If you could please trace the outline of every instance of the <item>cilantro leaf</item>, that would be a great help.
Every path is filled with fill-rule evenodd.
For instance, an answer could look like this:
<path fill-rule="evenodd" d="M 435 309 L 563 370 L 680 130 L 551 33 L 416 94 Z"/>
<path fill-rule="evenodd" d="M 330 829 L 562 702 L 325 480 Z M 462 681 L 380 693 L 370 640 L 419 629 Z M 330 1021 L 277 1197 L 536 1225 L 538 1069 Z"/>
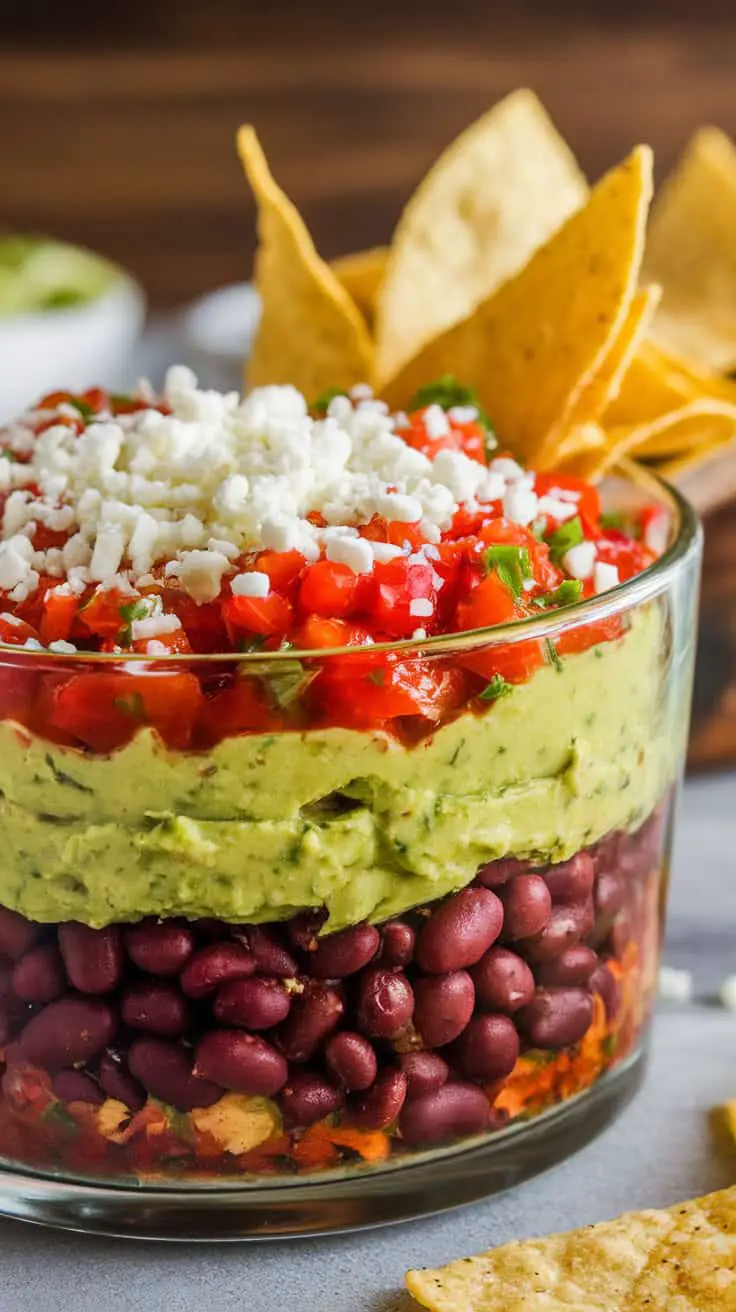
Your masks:
<path fill-rule="evenodd" d="M 122 696 L 114 698 L 114 705 L 119 711 L 137 722 L 144 722 L 147 718 L 145 707 L 141 694 L 136 691 L 128 695 Z"/>
<path fill-rule="evenodd" d="M 409 402 L 408 410 L 421 409 L 436 403 L 444 410 L 456 407 L 472 406 L 477 410 L 479 421 L 486 430 L 486 453 L 495 450 L 498 444 L 491 419 L 479 402 L 476 390 L 458 383 L 454 376 L 449 373 L 432 382 L 421 386 Z"/>
<path fill-rule="evenodd" d="M 487 548 L 483 555 L 483 562 L 488 573 L 494 568 L 500 580 L 516 599 L 522 594 L 524 581 L 532 577 L 532 571 L 528 548 L 508 544 L 497 544 Z"/>
<path fill-rule="evenodd" d="M 641 525 L 635 521 L 628 518 L 620 512 L 612 511 L 602 513 L 600 517 L 600 525 L 605 531 L 610 529 L 619 531 L 633 539 L 637 539 L 641 537 Z"/>
<path fill-rule="evenodd" d="M 549 664 L 553 665 L 558 673 L 562 672 L 563 668 L 563 662 L 553 642 L 549 639 L 544 639 L 544 646 L 547 660 Z"/>
<path fill-rule="evenodd" d="M 478 695 L 479 699 L 485 702 L 495 701 L 507 696 L 512 692 L 512 685 L 499 674 L 494 674 L 489 682 L 486 686 Z"/>
<path fill-rule="evenodd" d="M 330 403 L 335 397 L 340 396 L 347 395 L 345 389 L 335 387 L 326 390 L 312 402 L 309 408 L 311 412 L 324 415 L 326 412 Z"/>
<path fill-rule="evenodd" d="M 374 671 L 369 672 L 366 677 L 370 682 L 379 687 L 383 687 L 385 680 L 385 671 L 379 668 Z"/>
<path fill-rule="evenodd" d="M 546 539 L 550 554 L 550 559 L 557 564 L 571 548 L 583 542 L 584 536 L 581 520 L 578 515 L 559 525 Z"/>
<path fill-rule="evenodd" d="M 72 398 L 69 403 L 77 410 L 86 423 L 90 422 L 96 416 L 96 412 L 90 405 L 79 398 Z"/>
<path fill-rule="evenodd" d="M 560 607 L 572 605 L 579 601 L 582 594 L 583 584 L 581 580 L 573 579 L 566 579 L 553 591 L 534 599 L 533 604 L 540 609 L 546 609 L 552 607 Z"/>
<path fill-rule="evenodd" d="M 270 704 L 273 708 L 287 709 L 301 697 L 319 673 L 319 669 L 307 669 L 303 663 L 297 660 L 245 663 L 240 672 L 244 677 L 255 676 L 261 680 Z"/>
<path fill-rule="evenodd" d="M 151 614 L 152 602 L 149 598 L 141 597 L 132 602 L 120 606 L 118 612 L 122 621 L 121 640 L 128 643 L 132 642 L 132 627 L 133 621 L 146 618 Z"/>

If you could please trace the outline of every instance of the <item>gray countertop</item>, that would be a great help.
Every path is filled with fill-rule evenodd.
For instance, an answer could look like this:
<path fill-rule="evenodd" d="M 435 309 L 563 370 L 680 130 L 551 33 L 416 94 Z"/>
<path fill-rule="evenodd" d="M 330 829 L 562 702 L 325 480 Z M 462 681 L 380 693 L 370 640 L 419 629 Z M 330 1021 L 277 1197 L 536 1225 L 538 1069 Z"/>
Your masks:
<path fill-rule="evenodd" d="M 410 1305 L 401 1294 L 403 1274 L 408 1266 L 435 1265 L 516 1237 L 580 1225 L 636 1207 L 662 1205 L 736 1181 L 736 1151 L 730 1159 L 715 1147 L 708 1127 L 708 1110 L 736 1093 L 736 1016 L 718 1007 L 713 999 L 720 979 L 736 967 L 736 775 L 731 774 L 688 784 L 681 807 L 666 962 L 694 971 L 697 1000 L 689 1007 L 661 1006 L 655 1024 L 652 1060 L 643 1090 L 619 1121 L 595 1142 L 556 1169 L 503 1196 L 426 1221 L 339 1238 L 245 1246 L 157 1246 L 55 1233 L 12 1222 L 0 1222 L 0 1312 L 101 1312 L 105 1307 L 126 1312 L 247 1312 L 398 1312 Z"/>

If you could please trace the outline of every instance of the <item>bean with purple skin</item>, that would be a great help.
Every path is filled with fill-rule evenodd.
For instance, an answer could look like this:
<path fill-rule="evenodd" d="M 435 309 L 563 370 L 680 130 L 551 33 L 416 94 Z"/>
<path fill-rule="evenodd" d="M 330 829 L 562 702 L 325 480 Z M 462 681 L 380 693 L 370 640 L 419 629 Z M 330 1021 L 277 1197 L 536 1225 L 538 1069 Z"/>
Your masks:
<path fill-rule="evenodd" d="M 276 1032 L 278 1047 L 290 1062 L 308 1061 L 325 1040 L 338 1026 L 344 1014 L 345 1004 L 340 992 L 335 988 L 320 984 L 307 985 L 303 993 L 294 995 L 289 1015 Z"/>
<path fill-rule="evenodd" d="M 333 1035 L 328 1041 L 325 1050 L 325 1063 L 329 1071 L 339 1084 L 349 1091 L 358 1092 L 366 1089 L 375 1081 L 378 1070 L 378 1064 L 375 1050 L 367 1038 L 355 1032 L 345 1030 Z"/>
<path fill-rule="evenodd" d="M 99 1106 L 105 1101 L 104 1094 L 97 1082 L 87 1073 L 73 1069 L 59 1071 L 52 1081 L 53 1092 L 58 1099 L 63 1102 L 84 1102 Z"/>
<path fill-rule="evenodd" d="M 475 878 L 484 886 L 491 889 L 499 888 L 506 884 L 517 875 L 524 873 L 528 870 L 528 864 L 516 858 L 510 857 L 504 857 L 489 863 L 479 869 Z"/>
<path fill-rule="evenodd" d="M 410 1099 L 433 1092 L 447 1082 L 449 1075 L 449 1065 L 439 1053 L 424 1051 L 405 1053 L 398 1058 L 398 1063 L 407 1080 L 407 1095 Z"/>
<path fill-rule="evenodd" d="M 291 996 L 279 978 L 257 975 L 250 978 L 230 981 L 218 989 L 213 1005 L 213 1013 L 217 1021 L 224 1026 L 235 1026 L 257 1031 L 270 1029 L 285 1020 L 291 1008 Z"/>
<path fill-rule="evenodd" d="M 117 1053 L 105 1052 L 100 1060 L 98 1072 L 101 1086 L 108 1097 L 123 1103 L 130 1111 L 135 1112 L 145 1105 L 146 1095 L 144 1088 L 130 1073 L 122 1057 Z"/>
<path fill-rule="evenodd" d="M 523 952 L 532 963 L 545 964 L 558 958 L 565 950 L 585 937 L 592 931 L 594 923 L 594 910 L 591 898 L 584 904 L 562 904 L 553 907 L 548 923 L 541 933 L 523 941 Z"/>
<path fill-rule="evenodd" d="M 407 1096 L 407 1078 L 403 1071 L 391 1068 L 381 1071 L 372 1086 L 353 1102 L 350 1113 L 350 1118 L 353 1123 L 361 1128 L 369 1130 L 385 1130 L 397 1120 Z"/>
<path fill-rule="evenodd" d="M 603 1002 L 608 1020 L 614 1019 L 618 1011 L 620 1003 L 620 985 L 607 964 L 601 963 L 592 974 L 588 982 L 591 990 L 600 996 Z"/>
<path fill-rule="evenodd" d="M 399 1033 L 411 1020 L 414 1010 L 414 995 L 410 984 L 402 972 L 376 967 L 364 972 L 359 979 L 357 1013 L 358 1028 L 365 1034 L 371 1037 L 390 1039 Z"/>
<path fill-rule="evenodd" d="M 255 962 L 252 954 L 239 943 L 223 941 L 209 944 L 198 951 L 190 958 L 180 977 L 180 983 L 185 995 L 195 999 L 202 998 L 230 980 L 246 978 L 255 972 Z"/>
<path fill-rule="evenodd" d="M 58 926 L 58 941 L 67 976 L 71 984 L 82 993 L 96 995 L 109 992 L 118 986 L 122 977 L 123 967 L 123 946 L 121 930 L 117 924 L 101 929 L 94 929 L 79 922 L 67 922 Z"/>
<path fill-rule="evenodd" d="M 149 979 L 132 982 L 123 990 L 120 1001 L 122 1022 L 131 1028 L 166 1037 L 179 1037 L 185 1033 L 188 1027 L 189 1019 L 186 1000 L 176 986 L 163 980 Z"/>
<path fill-rule="evenodd" d="M 476 1085 L 458 1081 L 452 1081 L 433 1091 L 407 1101 L 400 1118 L 399 1125 L 401 1137 L 406 1144 L 413 1146 L 449 1141 L 480 1133 L 489 1127 L 492 1113 L 488 1099 L 483 1091 Z"/>
<path fill-rule="evenodd" d="M 12 988 L 17 997 L 28 1003 L 45 1004 L 54 1000 L 64 993 L 66 982 L 62 960 L 55 944 L 41 944 L 33 947 L 16 963 L 12 975 Z"/>
<path fill-rule="evenodd" d="M 519 1023 L 530 1045 L 536 1048 L 551 1050 L 560 1050 L 578 1042 L 586 1034 L 592 1023 L 594 1015 L 593 998 L 590 990 L 577 987 L 539 987 L 532 1002 L 519 1016 Z"/>
<path fill-rule="evenodd" d="M 8 958 L 12 961 L 17 961 L 31 948 L 41 934 L 41 926 L 35 922 L 29 920 L 15 912 L 5 908 L 0 908 L 0 956 Z"/>
<path fill-rule="evenodd" d="M 416 959 L 423 971 L 441 974 L 474 965 L 492 945 L 500 934 L 503 922 L 503 905 L 495 893 L 484 887 L 466 887 L 442 903 L 425 924 L 419 934 L 416 945 Z"/>
<path fill-rule="evenodd" d="M 415 1007 L 414 1014 L 414 1024 L 426 1048 L 437 1048 L 454 1040 L 463 1030 L 472 1016 L 475 1003 L 475 991 L 470 974 L 464 970 L 458 970 L 442 975 L 419 977 L 414 982 Z"/>
<path fill-rule="evenodd" d="M 281 1091 L 278 1100 L 286 1129 L 303 1128 L 322 1120 L 340 1109 L 344 1102 L 344 1094 L 337 1086 L 318 1074 L 301 1071 L 296 1071 L 290 1074 L 288 1081 Z"/>
<path fill-rule="evenodd" d="M 622 908 L 626 899 L 627 886 L 625 880 L 619 872 L 611 871 L 599 874 L 595 887 L 594 898 L 596 917 L 596 932 L 603 935 L 612 923 L 615 917 Z"/>
<path fill-rule="evenodd" d="M 19 1047 L 24 1057 L 32 1064 L 51 1070 L 84 1063 L 111 1044 L 117 1032 L 118 1020 L 113 1008 L 106 1002 L 96 999 L 78 997 L 57 999 L 32 1017 L 25 1026 L 20 1036 Z"/>
<path fill-rule="evenodd" d="M 539 984 L 557 986 L 579 986 L 587 984 L 598 963 L 598 956 L 594 950 L 582 944 L 578 944 L 565 949 L 557 959 L 539 966 L 537 972 L 537 980 Z"/>
<path fill-rule="evenodd" d="M 374 926 L 364 922 L 318 939 L 316 947 L 306 956 L 306 970 L 310 976 L 320 979 L 337 979 L 349 976 L 364 968 L 377 953 L 380 943 L 380 934 Z"/>
<path fill-rule="evenodd" d="M 474 1017 L 452 1047 L 452 1061 L 467 1078 L 489 1083 L 505 1079 L 512 1071 L 518 1058 L 520 1049 L 519 1037 L 515 1025 L 509 1017 L 499 1014 L 482 1014 Z"/>
<path fill-rule="evenodd" d="M 381 929 L 381 946 L 379 957 L 381 964 L 390 968 L 404 967 L 411 962 L 414 954 L 415 934 L 412 926 L 403 921 L 397 920 L 384 923 Z"/>
<path fill-rule="evenodd" d="M 504 910 L 504 920 L 503 927 L 504 937 L 513 940 L 526 939 L 541 932 L 548 922 L 552 908 L 552 901 L 549 889 L 543 878 L 536 874 L 524 874 L 518 876 L 503 888 L 500 894 Z"/>
<path fill-rule="evenodd" d="M 196 1046 L 195 1073 L 232 1091 L 257 1096 L 271 1097 L 283 1088 L 288 1076 L 287 1061 L 271 1044 L 259 1036 L 232 1029 L 212 1030 L 202 1036 Z"/>
<path fill-rule="evenodd" d="M 586 852 L 579 852 L 567 861 L 546 867 L 543 872 L 543 876 L 554 902 L 561 903 L 578 903 L 586 901 L 592 891 L 595 875 L 595 865 L 592 856 Z"/>
<path fill-rule="evenodd" d="M 282 941 L 279 932 L 270 927 L 258 925 L 245 925 L 233 930 L 234 937 L 251 951 L 258 974 L 283 978 L 294 978 L 298 972 L 298 965 L 296 959 Z"/>
<path fill-rule="evenodd" d="M 128 955 L 138 968 L 151 974 L 164 977 L 172 977 L 180 974 L 194 951 L 195 939 L 192 930 L 186 925 L 174 920 L 159 920 L 148 918 L 126 929 L 123 942 Z"/>
<path fill-rule="evenodd" d="M 310 951 L 316 948 L 320 931 L 328 916 L 326 908 L 315 908 L 298 913 L 286 923 L 287 934 L 293 946 L 303 951 Z"/>
<path fill-rule="evenodd" d="M 481 959 L 471 971 L 478 1006 L 484 1010 L 512 1014 L 530 1002 L 534 994 L 535 980 L 529 965 L 517 954 L 505 948 L 494 946 Z"/>
<path fill-rule="evenodd" d="M 224 1090 L 220 1085 L 200 1077 L 193 1072 L 192 1052 L 176 1041 L 152 1036 L 146 1036 L 133 1040 L 128 1053 L 128 1064 L 131 1073 L 152 1096 L 182 1112 L 213 1105 L 223 1096 Z"/>

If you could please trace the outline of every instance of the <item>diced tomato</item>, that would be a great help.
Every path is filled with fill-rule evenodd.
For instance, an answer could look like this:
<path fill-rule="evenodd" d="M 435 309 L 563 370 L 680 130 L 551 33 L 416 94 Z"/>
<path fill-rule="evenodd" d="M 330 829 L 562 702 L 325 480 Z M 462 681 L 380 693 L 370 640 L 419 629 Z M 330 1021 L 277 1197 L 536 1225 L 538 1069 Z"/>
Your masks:
<path fill-rule="evenodd" d="M 545 662 L 544 651 L 541 641 L 528 639 L 513 643 L 499 644 L 479 651 L 461 655 L 458 659 L 463 666 L 489 681 L 497 674 L 509 683 L 516 684 L 525 683 Z"/>
<path fill-rule="evenodd" d="M 442 450 L 460 451 L 470 458 L 484 464 L 486 463 L 486 430 L 478 421 L 459 423 L 448 416 L 448 432 L 439 437 L 432 437 L 427 431 L 425 420 L 428 407 L 412 412 L 409 418 L 409 425 L 396 430 L 407 444 L 432 459 Z"/>
<path fill-rule="evenodd" d="M 78 611 L 79 599 L 73 594 L 61 594 L 55 591 L 50 591 L 45 598 L 40 628 L 40 639 L 43 645 L 48 646 L 52 641 L 68 640 Z"/>
<path fill-rule="evenodd" d="M 427 660 L 400 660 L 390 655 L 373 656 L 373 668 L 366 671 L 352 666 L 352 658 L 344 658 L 341 669 L 324 669 L 318 688 L 329 719 L 349 726 L 362 727 L 406 716 L 418 716 L 436 722 L 457 708 L 465 696 L 465 684 L 461 671 L 442 667 Z"/>
<path fill-rule="evenodd" d="M 26 621 L 11 613 L 2 613 L 0 617 L 0 643 L 15 646 L 24 646 L 28 640 L 40 641 L 38 631 Z"/>
<path fill-rule="evenodd" d="M 222 607 L 223 618 L 233 645 L 237 646 L 239 636 L 246 634 L 253 634 L 264 637 L 269 636 L 284 637 L 289 629 L 293 613 L 293 609 L 289 601 L 277 593 L 272 593 L 264 598 L 241 596 L 231 596 L 224 603 Z"/>
<path fill-rule="evenodd" d="M 293 550 L 282 552 L 270 550 L 259 553 L 256 559 L 255 569 L 268 575 L 272 590 L 286 594 L 292 602 L 297 590 L 300 578 L 306 566 L 306 559 L 299 551 Z"/>
<path fill-rule="evenodd" d="M 110 411 L 111 407 L 110 396 L 108 392 L 98 387 L 92 387 L 81 393 L 78 399 L 87 407 L 97 414 L 104 412 Z"/>
<path fill-rule="evenodd" d="M 76 674 L 55 687 L 42 686 L 37 711 L 40 722 L 64 731 L 87 747 L 99 752 L 110 752 L 126 744 L 140 727 L 150 726 L 156 729 L 167 746 L 181 751 L 190 745 L 195 720 L 200 712 L 203 698 L 199 682 L 193 674 L 153 670 L 136 673 L 96 670 L 90 673 Z"/>
<path fill-rule="evenodd" d="M 239 678 L 229 687 L 203 702 L 197 732 L 198 745 L 209 746 L 230 735 L 250 732 L 271 731 L 278 727 L 278 718 L 268 703 L 258 680 L 246 677 Z"/>
<path fill-rule="evenodd" d="M 375 515 L 367 524 L 361 526 L 359 530 L 360 536 L 373 541 L 387 542 L 395 546 L 403 548 L 409 546 L 412 550 L 416 550 L 423 545 L 424 539 L 419 523 L 409 523 L 402 521 L 387 521 L 384 517 Z"/>
<path fill-rule="evenodd" d="M 308 566 L 301 583 L 299 595 L 300 608 L 304 612 L 327 617 L 341 617 L 349 614 L 354 608 L 361 588 L 362 576 L 358 576 L 346 565 L 324 559 Z"/>
<path fill-rule="evenodd" d="M 410 563 L 407 557 L 398 557 L 388 562 L 376 563 L 372 577 L 372 585 L 368 610 L 370 618 L 375 627 L 393 637 L 409 637 L 419 627 L 429 628 L 433 617 L 412 614 L 411 605 L 412 601 L 422 600 L 430 603 L 434 614 L 436 599 L 432 565 L 428 562 Z"/>
<path fill-rule="evenodd" d="M 570 475 L 557 474 L 553 472 L 541 472 L 536 475 L 535 490 L 540 497 L 547 495 L 555 496 L 559 491 L 575 494 L 574 504 L 588 536 L 598 528 L 601 512 L 600 498 L 594 485 L 581 478 Z M 566 499 L 563 495 L 562 500 Z"/>
<path fill-rule="evenodd" d="M 456 612 L 457 629 L 468 630 L 487 627 L 509 622 L 515 618 L 515 607 L 513 595 L 501 581 L 495 572 L 491 572 L 481 580 L 467 598 L 458 604 Z"/>
<path fill-rule="evenodd" d="M 156 643 L 156 654 L 179 655 L 192 654 L 192 648 L 184 628 L 179 628 L 173 632 L 161 634 L 154 639 L 136 639 L 131 646 L 131 650 L 144 654 L 149 654 L 149 644 Z M 163 648 L 165 652 L 159 652 L 157 648 Z"/>
<path fill-rule="evenodd" d="M 294 645 L 302 650 L 310 650 L 365 645 L 371 638 L 370 632 L 366 627 L 336 619 L 334 620 L 320 616 L 308 616 L 297 628 L 293 634 Z"/>
<path fill-rule="evenodd" d="M 182 590 L 175 587 L 167 587 L 160 593 L 164 610 L 177 615 L 181 622 L 193 652 L 205 654 L 227 650 L 231 645 L 219 601 L 201 604 L 197 603 Z"/>
<path fill-rule="evenodd" d="M 137 597 L 122 594 L 116 590 L 95 591 L 85 606 L 79 610 L 79 621 L 91 632 L 103 638 L 115 638 L 125 626 L 125 617 L 121 612 L 121 608 L 135 603 Z"/>
<path fill-rule="evenodd" d="M 624 633 L 623 620 L 620 615 L 614 615 L 607 619 L 585 624 L 578 623 L 564 631 L 555 640 L 555 645 L 559 654 L 563 656 L 580 653 L 587 650 L 596 645 L 619 638 Z"/>

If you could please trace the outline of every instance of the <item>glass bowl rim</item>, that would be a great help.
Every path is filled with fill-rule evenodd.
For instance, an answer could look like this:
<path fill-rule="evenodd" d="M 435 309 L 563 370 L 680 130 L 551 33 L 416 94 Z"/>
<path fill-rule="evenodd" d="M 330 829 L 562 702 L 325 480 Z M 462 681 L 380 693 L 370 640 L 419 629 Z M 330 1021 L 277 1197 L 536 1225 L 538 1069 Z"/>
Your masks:
<path fill-rule="evenodd" d="M 407 659 L 414 657 L 431 658 L 477 647 L 552 637 L 579 624 L 594 623 L 649 600 L 666 586 L 667 580 L 700 540 L 700 522 L 692 505 L 672 484 L 633 460 L 621 459 L 608 474 L 656 494 L 658 501 L 667 503 L 676 516 L 676 534 L 662 555 L 642 572 L 606 591 L 570 605 L 503 624 L 436 635 L 421 639 L 411 638 L 372 644 L 307 649 L 291 647 L 265 651 L 148 654 L 140 652 L 55 652 L 48 649 L 38 650 L 0 642 L 0 663 L 12 655 L 14 663 L 68 666 L 90 664 L 101 668 L 146 667 L 187 670 L 225 664 L 253 667 L 253 673 L 262 672 L 264 665 L 362 655 L 396 653 Z"/>

